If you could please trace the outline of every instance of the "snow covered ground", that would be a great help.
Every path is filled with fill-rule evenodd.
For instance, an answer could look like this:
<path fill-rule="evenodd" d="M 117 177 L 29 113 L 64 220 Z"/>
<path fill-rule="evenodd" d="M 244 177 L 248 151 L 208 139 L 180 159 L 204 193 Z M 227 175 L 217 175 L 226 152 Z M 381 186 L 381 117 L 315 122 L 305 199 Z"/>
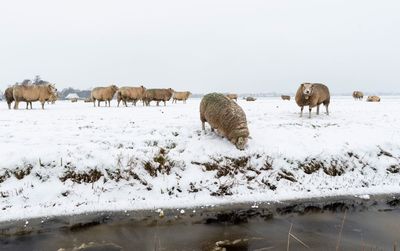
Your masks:
<path fill-rule="evenodd" d="M 200 99 L 192 99 L 186 104 L 169 104 L 165 107 L 116 107 L 116 101 L 111 102 L 114 107 L 94 108 L 91 103 L 58 101 L 55 105 L 46 105 L 46 110 L 41 110 L 38 103 L 34 104 L 34 110 L 8 110 L 5 102 L 0 102 L 0 221 L 22 218 L 106 210 L 154 209 L 168 207 L 178 208 L 223 203 L 273 201 L 301 198 L 354 194 L 359 195 L 400 192 L 400 97 L 382 97 L 382 103 L 358 102 L 349 97 L 333 97 L 330 108 L 331 114 L 299 118 L 299 109 L 293 100 L 289 102 L 274 98 L 259 99 L 255 102 L 237 101 L 246 111 L 251 138 L 245 151 L 238 150 L 226 140 L 207 130 L 205 135 L 201 130 L 198 110 Z"/>

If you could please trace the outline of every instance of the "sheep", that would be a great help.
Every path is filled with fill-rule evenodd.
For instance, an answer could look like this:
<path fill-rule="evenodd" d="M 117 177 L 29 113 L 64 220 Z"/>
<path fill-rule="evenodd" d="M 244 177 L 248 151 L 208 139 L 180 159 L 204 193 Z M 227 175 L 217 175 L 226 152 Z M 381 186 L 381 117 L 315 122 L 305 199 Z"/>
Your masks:
<path fill-rule="evenodd" d="M 174 92 L 174 90 L 170 88 L 166 89 L 147 89 L 145 92 L 144 96 L 144 100 L 143 100 L 147 107 L 148 106 L 149 106 L 151 101 L 155 101 L 157 102 L 157 106 L 159 106 L 159 102 L 162 101 L 164 102 L 164 106 L 166 106 L 166 101 L 169 101 L 171 98 Z"/>
<path fill-rule="evenodd" d="M 359 91 L 354 91 L 352 95 L 355 100 L 362 100 L 364 95 L 363 92 Z"/>
<path fill-rule="evenodd" d="M 110 108 L 110 102 L 113 98 L 114 95 L 118 89 L 119 88 L 115 85 L 111 85 L 107 87 L 97 87 L 92 90 L 91 95 L 91 99 L 93 102 L 95 108 L 96 106 L 96 100 L 98 101 L 98 105 L 100 108 L 100 103 L 101 101 L 105 101 L 107 107 L 107 101 Z"/>
<path fill-rule="evenodd" d="M 380 100 L 381 100 L 379 96 L 368 96 L 367 100 L 365 101 L 370 102 L 380 102 Z"/>
<path fill-rule="evenodd" d="M 237 101 L 238 97 L 238 95 L 237 94 L 229 93 L 231 94 L 227 94 L 226 97 L 228 97 L 230 99 Z"/>
<path fill-rule="evenodd" d="M 288 95 L 281 95 L 281 99 L 283 100 L 287 100 L 290 101 L 291 97 Z"/>
<path fill-rule="evenodd" d="M 244 100 L 249 101 L 254 101 L 257 99 L 253 97 L 246 97 L 246 99 Z"/>
<path fill-rule="evenodd" d="M 132 101 L 135 107 L 138 100 L 143 100 L 144 94 L 146 90 L 146 88 L 142 86 L 139 87 L 121 87 L 117 92 L 117 100 L 118 106 L 117 104 L 118 108 L 121 101 L 122 101 L 125 106 L 127 107 L 127 101 Z"/>
<path fill-rule="evenodd" d="M 46 101 L 47 101 L 57 93 L 57 90 L 53 84 L 44 84 L 40 85 L 17 85 L 13 87 L 13 97 L 15 101 L 14 108 L 14 109 L 18 109 L 19 102 L 23 101 L 31 103 L 30 104 L 32 110 L 32 102 L 39 101 L 40 101 L 41 105 L 42 105 L 42 109 L 44 109 L 44 105 Z"/>
<path fill-rule="evenodd" d="M 302 117 L 303 113 L 304 106 L 309 106 L 309 118 L 311 118 L 311 111 L 313 107 L 317 106 L 317 116 L 319 113 L 319 108 L 320 104 L 324 104 L 326 108 L 326 114 L 329 115 L 329 111 L 328 107 L 330 102 L 330 93 L 328 87 L 322 84 L 314 83 L 302 83 L 296 93 L 295 99 L 297 104 L 301 107 L 300 117 Z"/>
<path fill-rule="evenodd" d="M 249 129 L 248 131 L 246 116 L 242 108 L 238 104 L 222 94 L 218 93 L 210 93 L 203 97 L 200 104 L 200 118 L 202 125 L 202 130 L 205 131 L 205 122 L 208 122 L 211 127 L 211 131 L 217 129 L 220 134 L 225 137 L 240 150 L 244 150 L 244 149 L 249 137 Z"/>
<path fill-rule="evenodd" d="M 183 91 L 185 92 L 174 92 L 172 99 L 173 98 L 172 104 L 173 103 L 177 103 L 178 100 L 183 102 L 185 104 L 187 99 L 192 95 L 192 93 L 188 91 Z"/>

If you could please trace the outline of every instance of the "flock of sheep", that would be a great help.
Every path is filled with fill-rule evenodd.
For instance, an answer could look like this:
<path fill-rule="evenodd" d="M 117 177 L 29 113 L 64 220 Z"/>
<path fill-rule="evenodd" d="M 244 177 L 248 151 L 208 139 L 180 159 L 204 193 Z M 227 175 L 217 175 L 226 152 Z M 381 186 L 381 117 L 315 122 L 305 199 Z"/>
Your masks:
<path fill-rule="evenodd" d="M 205 130 L 205 121 L 211 126 L 211 131 L 217 131 L 221 136 L 225 137 L 239 149 L 243 150 L 247 143 L 249 136 L 249 132 L 245 113 L 241 107 L 237 104 L 238 94 L 232 94 L 210 93 L 203 97 L 200 104 L 200 119 L 202 123 L 202 129 Z M 166 89 L 147 89 L 143 86 L 135 87 L 118 87 L 114 85 L 106 87 L 97 87 L 92 90 L 91 95 L 85 102 L 93 102 L 94 106 L 100 106 L 101 102 L 106 102 L 106 106 L 110 106 L 111 101 L 115 95 L 119 106 L 121 101 L 127 107 L 127 102 L 131 102 L 136 106 L 137 101 L 142 101 L 144 105 L 149 106 L 151 101 L 155 101 L 158 107 L 160 102 L 164 102 L 164 106 L 172 98 L 175 103 L 179 100 L 185 102 L 190 97 L 191 93 L 187 91 L 183 92 L 177 92 L 170 88 Z M 32 102 L 39 101 L 44 109 L 44 103 L 57 100 L 57 90 L 53 84 L 44 84 L 42 85 L 15 85 L 6 89 L 5 94 L 6 99 L 9 109 L 11 109 L 11 104 L 14 100 L 14 109 L 18 109 L 19 102 L 24 102 L 32 107 Z M 302 83 L 299 87 L 295 96 L 295 100 L 300 109 L 300 116 L 302 116 L 304 107 L 308 106 L 310 119 L 312 108 L 316 107 L 316 114 L 319 115 L 319 109 L 321 104 L 325 105 L 326 114 L 329 115 L 330 94 L 329 89 L 326 85 L 317 83 Z M 364 95 L 359 91 L 353 91 L 353 99 L 362 100 Z M 373 102 L 380 102 L 379 96 L 369 96 L 366 101 Z M 282 95 L 282 100 L 290 100 L 290 96 Z M 254 101 L 255 99 L 247 96 L 246 101 Z"/>
<path fill-rule="evenodd" d="M 87 102 L 93 102 L 96 107 L 96 101 L 98 102 L 98 106 L 100 106 L 100 102 L 105 101 L 106 105 L 110 106 L 110 102 L 116 93 L 118 107 L 121 101 L 122 101 L 125 106 L 127 106 L 127 102 L 132 102 L 136 106 L 137 101 L 141 100 L 143 103 L 143 105 L 149 106 L 151 101 L 155 101 L 158 107 L 160 102 L 164 102 L 164 106 L 166 106 L 166 102 L 173 98 L 173 103 L 178 101 L 182 101 L 186 104 L 186 100 L 190 97 L 191 93 L 187 91 L 183 92 L 177 92 L 170 88 L 166 89 L 147 89 L 143 86 L 137 87 L 123 87 L 119 88 L 113 85 L 106 87 L 97 87 L 92 90 L 91 95 Z"/>

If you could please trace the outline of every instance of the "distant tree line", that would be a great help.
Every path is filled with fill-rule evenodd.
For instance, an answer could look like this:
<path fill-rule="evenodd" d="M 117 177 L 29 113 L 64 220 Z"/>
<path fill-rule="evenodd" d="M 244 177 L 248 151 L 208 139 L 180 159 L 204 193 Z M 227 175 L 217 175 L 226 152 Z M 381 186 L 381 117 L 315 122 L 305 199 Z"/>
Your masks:
<path fill-rule="evenodd" d="M 79 97 L 84 99 L 89 97 L 91 93 L 91 90 L 83 90 L 75 89 L 71 87 L 67 87 L 69 88 L 65 88 L 59 92 L 59 99 L 65 99 L 66 96 L 71 93 L 76 93 Z"/>

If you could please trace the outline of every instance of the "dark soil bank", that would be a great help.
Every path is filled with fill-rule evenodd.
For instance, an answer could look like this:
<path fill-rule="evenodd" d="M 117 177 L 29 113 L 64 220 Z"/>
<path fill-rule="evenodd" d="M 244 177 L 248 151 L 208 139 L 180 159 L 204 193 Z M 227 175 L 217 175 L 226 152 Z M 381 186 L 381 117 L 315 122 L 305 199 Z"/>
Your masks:
<path fill-rule="evenodd" d="M 180 210 L 170 209 L 159 212 L 153 211 L 119 212 L 106 212 L 83 215 L 58 217 L 42 219 L 32 219 L 15 222 L 0 222 L 0 250 L 260 250 L 287 250 L 289 243 L 289 250 L 335 250 L 338 245 L 340 250 L 394 250 L 395 241 L 400 242 L 400 197 L 397 195 L 372 197 L 368 200 L 356 198 L 337 198 L 269 204 L 263 203 L 256 206 L 244 204 Z M 291 234 L 288 239 L 289 230 Z"/>

